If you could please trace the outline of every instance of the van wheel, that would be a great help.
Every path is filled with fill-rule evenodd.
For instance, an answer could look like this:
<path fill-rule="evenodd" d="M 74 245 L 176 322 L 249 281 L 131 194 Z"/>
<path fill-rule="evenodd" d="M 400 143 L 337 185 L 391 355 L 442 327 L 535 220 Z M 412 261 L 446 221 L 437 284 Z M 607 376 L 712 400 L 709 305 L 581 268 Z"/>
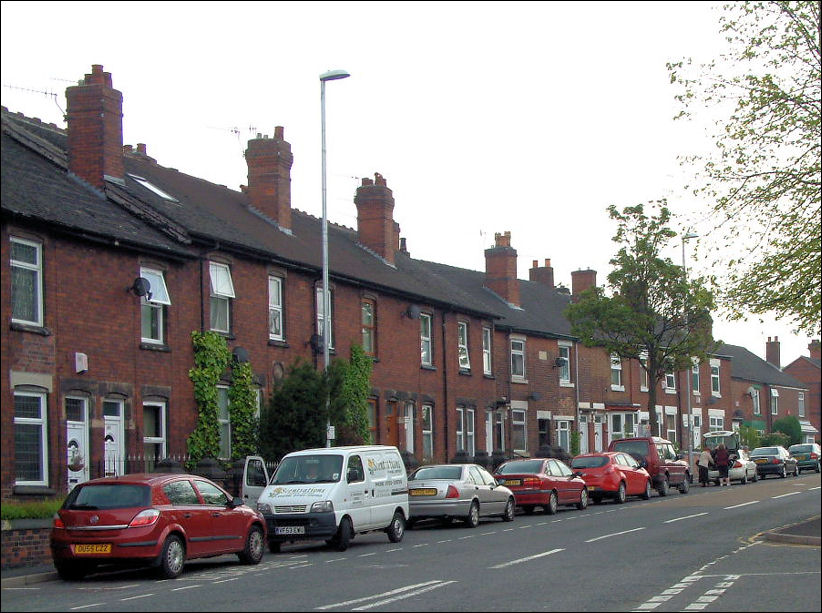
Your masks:
<path fill-rule="evenodd" d="M 161 553 L 160 568 L 161 575 L 168 579 L 173 579 L 179 576 L 183 570 L 185 559 L 185 548 L 181 539 L 175 535 L 171 535 L 166 539 Z"/>
<path fill-rule="evenodd" d="M 405 520 L 403 515 L 396 510 L 391 521 L 391 522 L 386 530 L 390 542 L 397 543 L 401 541 L 403 537 L 405 529 Z"/>
<path fill-rule="evenodd" d="M 464 522 L 467 528 L 476 528 L 479 524 L 479 506 L 477 502 L 473 501 L 470 506 L 468 515 L 464 518 Z"/>
<path fill-rule="evenodd" d="M 690 482 L 686 474 L 686 477 L 684 481 L 678 486 L 678 489 L 681 494 L 687 494 L 689 491 L 690 486 Z"/>
<path fill-rule="evenodd" d="M 651 485 L 650 480 L 647 480 L 645 484 L 645 488 L 643 494 L 642 493 L 642 498 L 646 500 L 650 499 L 651 495 Z"/>
<path fill-rule="evenodd" d="M 588 504 L 588 496 L 587 489 L 583 487 L 580 492 L 580 501 L 576 505 L 578 510 L 583 510 L 587 508 Z"/>
<path fill-rule="evenodd" d="M 551 491 L 549 495 L 549 499 L 548 503 L 544 508 L 546 514 L 552 515 L 556 514 L 558 505 L 557 496 L 555 492 Z"/>
<path fill-rule="evenodd" d="M 658 488 L 658 492 L 660 496 L 666 496 L 670 493 L 670 488 L 667 476 L 663 478 L 662 482 Z"/>
<path fill-rule="evenodd" d="M 238 553 L 239 560 L 244 564 L 254 565 L 259 563 L 263 557 L 264 549 L 264 539 L 262 529 L 258 526 L 254 525 L 249 530 L 246 540 L 245 546 L 243 551 Z"/>
<path fill-rule="evenodd" d="M 515 503 L 513 498 L 509 498 L 506 504 L 505 511 L 502 517 L 503 521 L 508 522 L 512 522 L 515 518 Z"/>
<path fill-rule="evenodd" d="M 336 535 L 333 540 L 333 544 L 338 551 L 345 551 L 348 549 L 351 539 L 352 528 L 351 521 L 348 517 L 344 517 L 341 522 Z"/>
<path fill-rule="evenodd" d="M 276 554 L 276 553 L 280 553 L 281 549 L 281 544 L 283 544 L 279 541 L 269 540 L 268 543 L 268 548 L 270 552 Z"/>

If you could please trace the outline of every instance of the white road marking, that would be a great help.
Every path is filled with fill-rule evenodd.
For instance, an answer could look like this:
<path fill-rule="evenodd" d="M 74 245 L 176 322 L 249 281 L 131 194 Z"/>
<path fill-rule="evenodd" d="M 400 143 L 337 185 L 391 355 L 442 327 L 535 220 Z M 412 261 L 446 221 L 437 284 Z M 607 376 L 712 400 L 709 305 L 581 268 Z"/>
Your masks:
<path fill-rule="evenodd" d="M 170 591 L 178 591 L 201 587 L 201 585 L 188 585 L 190 586 L 186 586 L 177 588 L 174 588 Z"/>
<path fill-rule="evenodd" d="M 645 529 L 645 527 L 641 527 L 633 529 L 624 531 L 605 535 L 584 541 L 587 543 L 593 542 L 604 539 L 629 533 L 639 531 Z"/>
<path fill-rule="evenodd" d="M 726 510 L 734 509 L 750 505 L 759 503 L 761 501 L 757 500 L 755 501 L 751 501 L 744 503 L 743 503 L 736 505 L 725 507 L 723 508 Z"/>
<path fill-rule="evenodd" d="M 121 598 L 120 601 L 126 601 L 144 598 L 154 596 L 153 592 L 148 594 L 145 594 L 133 596 L 131 597 Z"/>
<path fill-rule="evenodd" d="M 433 580 L 427 582 L 411 585 L 374 595 L 337 603 L 316 607 L 315 610 L 323 610 L 356 604 L 387 596 L 391 596 L 432 585 L 441 583 L 441 580 Z"/>
<path fill-rule="evenodd" d="M 777 499 L 790 496 L 796 495 L 800 493 L 801 492 L 792 492 L 788 493 L 776 496 L 773 496 L 772 499 Z"/>
<path fill-rule="evenodd" d="M 96 603 L 92 604 L 88 604 L 70 608 L 70 610 L 76 610 L 88 608 L 101 606 L 105 606 L 107 604 L 105 603 Z"/>
<path fill-rule="evenodd" d="M 706 512 L 702 512 L 704 513 L 700 513 L 681 517 L 665 521 L 664 523 L 671 523 L 687 519 L 703 516 L 709 514 Z"/>
<path fill-rule="evenodd" d="M 544 557 L 559 552 L 563 551 L 565 549 L 553 549 L 553 550 L 530 556 L 523 558 L 518 559 L 503 563 L 490 567 L 490 569 L 498 569 L 530 561 L 536 559 Z"/>

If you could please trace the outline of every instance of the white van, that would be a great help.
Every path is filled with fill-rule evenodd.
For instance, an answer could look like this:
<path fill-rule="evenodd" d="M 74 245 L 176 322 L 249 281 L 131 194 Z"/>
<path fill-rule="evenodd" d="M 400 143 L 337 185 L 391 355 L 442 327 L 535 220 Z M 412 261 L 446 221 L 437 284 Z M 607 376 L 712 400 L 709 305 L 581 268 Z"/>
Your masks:
<path fill-rule="evenodd" d="M 390 446 L 349 446 L 303 450 L 291 453 L 283 457 L 268 485 L 259 496 L 257 508 L 266 518 L 270 551 L 276 553 L 284 542 L 323 539 L 340 551 L 345 551 L 355 534 L 381 530 L 386 532 L 391 543 L 402 541 L 409 512 L 406 470 L 397 448 Z"/>

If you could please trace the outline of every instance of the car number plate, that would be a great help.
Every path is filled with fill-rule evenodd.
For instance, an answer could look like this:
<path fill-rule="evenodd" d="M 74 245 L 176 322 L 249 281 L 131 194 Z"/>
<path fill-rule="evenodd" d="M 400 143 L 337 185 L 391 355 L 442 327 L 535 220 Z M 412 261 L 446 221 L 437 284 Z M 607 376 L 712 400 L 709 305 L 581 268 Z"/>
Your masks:
<path fill-rule="evenodd" d="M 505 480 L 504 485 L 509 486 L 518 486 L 522 483 L 520 479 L 509 479 Z"/>
<path fill-rule="evenodd" d="M 801 460 L 807 460 L 809 456 L 805 455 L 798 455 L 794 457 L 796 458 L 794 459 Z"/>
<path fill-rule="evenodd" d="M 433 488 L 419 488 L 415 489 L 409 489 L 409 495 L 414 496 L 435 496 L 437 493 L 437 489 Z"/>
<path fill-rule="evenodd" d="M 305 526 L 279 526 L 275 528 L 275 534 L 280 535 L 298 535 L 305 534 Z"/>
<path fill-rule="evenodd" d="M 73 547 L 75 555 L 102 554 L 111 554 L 111 544 L 75 544 Z"/>
<path fill-rule="evenodd" d="M 587 487 L 588 491 L 593 491 L 595 490 L 595 486 L 589 486 Z"/>
<path fill-rule="evenodd" d="M 755 463 L 760 464 L 767 463 L 767 460 L 765 459 L 754 459 Z"/>

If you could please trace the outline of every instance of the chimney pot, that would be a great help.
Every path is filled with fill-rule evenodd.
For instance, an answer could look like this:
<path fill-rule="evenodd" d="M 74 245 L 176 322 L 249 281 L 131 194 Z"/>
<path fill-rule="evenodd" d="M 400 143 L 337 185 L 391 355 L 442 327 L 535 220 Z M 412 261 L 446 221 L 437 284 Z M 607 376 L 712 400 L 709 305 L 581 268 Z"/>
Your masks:
<path fill-rule="evenodd" d="M 361 243 L 375 252 L 389 263 L 394 264 L 395 252 L 400 249 L 399 240 L 399 227 L 392 217 L 395 203 L 391 189 L 387 187 L 387 183 L 384 177 L 379 173 L 375 172 L 373 181 L 368 178 L 362 178 L 362 184 L 357 190 L 354 200 L 357 210 L 357 220 L 358 238 Z"/>
<path fill-rule="evenodd" d="M 484 285 L 493 291 L 507 302 L 517 306 L 521 304 L 520 300 L 519 281 L 517 277 L 517 251 L 511 247 L 511 232 L 506 230 L 503 234 L 495 233 L 495 246 L 485 250 L 486 267 Z"/>
<path fill-rule="evenodd" d="M 257 138 L 249 140 L 245 155 L 248 168 L 248 183 L 247 192 L 250 205 L 259 210 L 272 219 L 282 228 L 291 230 L 291 178 L 290 173 L 293 162 L 293 157 L 290 144 L 282 138 L 284 132 L 282 127 L 275 127 L 275 139 L 257 132 Z"/>

